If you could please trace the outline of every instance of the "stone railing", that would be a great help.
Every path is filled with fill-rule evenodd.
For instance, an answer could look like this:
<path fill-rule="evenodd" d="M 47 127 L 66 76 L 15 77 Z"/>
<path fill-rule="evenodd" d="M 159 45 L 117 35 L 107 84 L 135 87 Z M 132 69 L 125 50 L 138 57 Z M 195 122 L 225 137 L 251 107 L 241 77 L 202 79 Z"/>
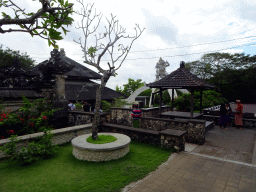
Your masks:
<path fill-rule="evenodd" d="M 91 124 L 87 124 L 85 125 L 81 125 L 65 128 L 53 130 L 50 132 L 54 134 L 52 139 L 52 143 L 56 145 L 59 144 L 61 144 L 69 142 L 74 138 L 81 135 L 82 135 L 93 132 L 92 131 L 92 126 Z M 43 132 L 38 132 L 40 133 L 28 134 L 30 135 L 19 136 L 18 139 L 20 139 L 17 145 L 17 150 L 21 149 L 23 147 L 27 147 L 29 142 L 35 138 L 44 134 Z M 0 147 L 9 142 L 11 140 L 9 139 L 4 139 L 0 140 Z M 4 157 L 4 155 L 3 151 L 0 150 L 0 158 Z"/>
<path fill-rule="evenodd" d="M 150 130 L 160 131 L 168 129 L 184 131 L 188 132 L 187 133 L 186 137 L 185 135 L 186 142 L 200 144 L 200 145 L 204 144 L 205 140 L 205 120 L 187 119 L 168 119 L 158 118 L 146 117 L 142 117 L 141 120 L 140 128 Z"/>
<path fill-rule="evenodd" d="M 132 109 L 126 108 L 111 108 L 111 117 L 110 121 L 112 124 L 116 124 L 128 126 L 132 126 L 132 119 L 131 117 Z M 159 107 L 155 107 L 153 108 L 144 108 L 140 109 L 142 112 L 142 117 L 159 117 Z M 170 107 L 168 106 L 162 106 L 162 112 L 165 112 L 170 110 Z"/>
<path fill-rule="evenodd" d="M 94 117 L 94 113 L 92 112 L 85 112 L 81 110 L 77 110 L 73 111 L 69 111 L 68 114 L 68 118 L 69 118 L 68 122 L 68 126 L 72 126 L 88 124 L 92 123 L 93 117 Z M 105 122 L 109 122 L 110 120 L 110 113 L 106 113 L 104 112 L 100 114 L 101 119 L 101 123 Z"/>

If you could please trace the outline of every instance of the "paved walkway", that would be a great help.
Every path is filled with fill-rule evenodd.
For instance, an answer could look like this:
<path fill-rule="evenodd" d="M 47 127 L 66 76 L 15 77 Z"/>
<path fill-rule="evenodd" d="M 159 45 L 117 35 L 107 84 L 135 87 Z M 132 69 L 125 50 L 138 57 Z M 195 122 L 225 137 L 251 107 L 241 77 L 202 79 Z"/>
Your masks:
<path fill-rule="evenodd" d="M 163 163 L 157 170 L 151 173 L 143 179 L 129 185 L 122 192 L 130 191 L 128 192 L 172 192 L 206 192 L 210 191 L 215 192 L 232 192 L 241 191 L 256 192 L 256 161 L 255 130 L 246 129 L 240 130 L 233 128 L 226 130 L 219 129 L 216 125 L 206 136 L 206 144 L 200 146 L 196 145 L 186 144 L 186 151 L 184 152 L 172 154 L 169 158 L 167 162 Z"/>

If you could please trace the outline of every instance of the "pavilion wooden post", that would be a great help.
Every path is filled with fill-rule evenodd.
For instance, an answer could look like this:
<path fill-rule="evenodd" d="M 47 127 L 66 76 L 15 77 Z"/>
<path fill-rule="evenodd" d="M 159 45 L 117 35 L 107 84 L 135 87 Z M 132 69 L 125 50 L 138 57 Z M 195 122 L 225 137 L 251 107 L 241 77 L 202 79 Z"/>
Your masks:
<path fill-rule="evenodd" d="M 191 92 L 191 112 L 190 117 L 192 120 L 193 116 L 194 104 L 194 90 L 192 87 Z"/>
<path fill-rule="evenodd" d="M 202 100 L 203 90 L 201 88 L 200 93 L 200 115 L 202 112 Z"/>
<path fill-rule="evenodd" d="M 160 101 L 159 112 L 159 117 L 161 117 L 162 109 L 162 88 L 160 88 L 160 99 L 159 103 Z"/>
<path fill-rule="evenodd" d="M 173 111 L 174 107 L 174 89 L 172 89 L 172 102 L 171 111 Z"/>

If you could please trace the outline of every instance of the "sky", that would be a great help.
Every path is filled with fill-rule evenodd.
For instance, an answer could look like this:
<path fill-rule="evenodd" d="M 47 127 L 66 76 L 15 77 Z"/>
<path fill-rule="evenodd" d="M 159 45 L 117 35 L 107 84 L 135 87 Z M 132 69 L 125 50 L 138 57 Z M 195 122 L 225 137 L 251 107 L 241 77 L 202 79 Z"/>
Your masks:
<path fill-rule="evenodd" d="M 165 61 L 169 61 L 170 66 L 165 70 L 170 73 L 180 67 L 180 61 L 189 62 L 199 60 L 204 54 L 214 52 L 243 53 L 251 55 L 256 55 L 256 1 L 227 0 L 223 1 L 214 0 L 210 1 L 197 0 L 191 1 L 187 0 L 179 1 L 157 0 L 145 1 L 131 0 L 127 1 L 113 0 L 109 1 L 101 0 L 94 1 L 86 0 L 84 4 L 93 3 L 97 13 L 101 12 L 103 16 L 97 33 L 104 33 L 104 26 L 107 25 L 106 18 L 110 18 L 111 13 L 118 19 L 120 24 L 126 29 L 126 33 L 132 35 L 135 33 L 134 28 L 136 24 L 145 29 L 141 36 L 134 42 L 130 52 L 121 67 L 116 72 L 118 75 L 109 79 L 107 87 L 114 89 L 117 85 L 120 86 L 128 82 L 128 78 L 139 79 L 147 83 L 154 82 L 156 71 L 155 67 L 160 57 Z M 47 40 L 24 33 L 6 33 L 0 35 L 0 44 L 13 50 L 20 50 L 21 53 L 27 53 L 37 64 L 48 59 L 53 48 L 48 46 Z M 81 19 L 77 14 L 73 14 L 74 22 L 68 29 L 69 31 L 66 36 L 63 34 L 64 39 L 58 42 L 59 47 L 64 49 L 67 56 L 81 64 L 97 72 L 95 68 L 83 63 L 84 59 L 81 47 L 74 40 L 78 41 L 79 37 L 83 38 L 82 30 L 76 29 Z M 38 1 L 26 0 L 12 0 L 27 11 L 34 11 L 40 9 L 40 4 Z M 69 0 L 70 3 L 74 3 L 74 10 L 81 10 L 81 5 L 75 0 Z M 105 55 L 102 59 L 101 65 L 107 67 L 109 55 Z M 96 42 L 93 38 L 87 41 L 89 45 L 93 46 Z M 117 44 L 121 44 L 128 45 L 128 40 L 120 40 Z M 0 11 L 8 11 L 1 7 Z"/>

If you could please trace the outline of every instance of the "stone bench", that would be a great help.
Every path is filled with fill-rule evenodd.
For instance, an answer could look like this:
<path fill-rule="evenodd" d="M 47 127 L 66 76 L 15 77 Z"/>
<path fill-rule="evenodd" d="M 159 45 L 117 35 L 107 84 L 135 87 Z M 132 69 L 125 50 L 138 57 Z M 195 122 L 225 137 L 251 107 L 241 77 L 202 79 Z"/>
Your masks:
<path fill-rule="evenodd" d="M 153 144 L 157 144 L 167 148 L 175 148 L 180 151 L 184 151 L 185 149 L 185 136 L 187 132 L 185 131 L 176 130 L 168 129 L 160 131 L 142 129 L 140 128 L 135 128 L 127 126 L 114 124 L 107 123 L 105 124 L 101 124 L 100 129 L 101 132 L 110 132 L 121 133 L 127 135 L 133 140 L 137 140 L 143 142 L 151 143 Z"/>

